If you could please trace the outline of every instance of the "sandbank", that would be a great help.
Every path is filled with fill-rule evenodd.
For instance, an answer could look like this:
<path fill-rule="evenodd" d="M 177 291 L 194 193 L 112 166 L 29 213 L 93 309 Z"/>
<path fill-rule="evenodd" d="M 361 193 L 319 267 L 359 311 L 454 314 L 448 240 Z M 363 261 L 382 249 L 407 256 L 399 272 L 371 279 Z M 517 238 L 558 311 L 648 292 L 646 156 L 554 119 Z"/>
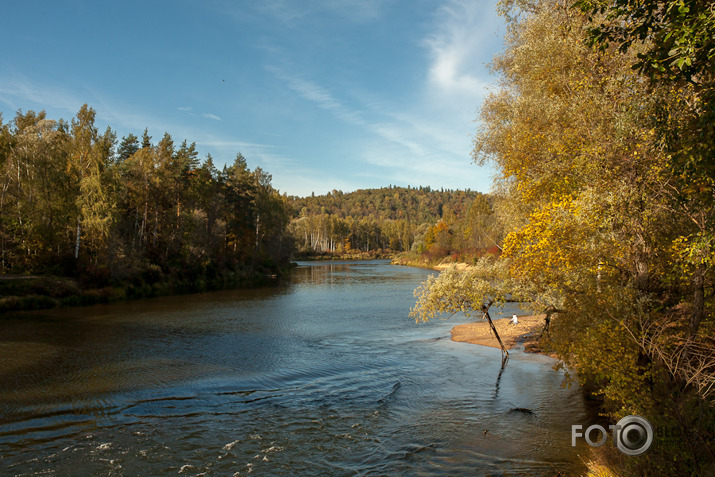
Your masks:
<path fill-rule="evenodd" d="M 504 345 L 508 349 L 513 348 L 519 341 L 523 341 L 531 336 L 537 337 L 543 329 L 545 324 L 545 315 L 536 315 L 518 316 L 518 325 L 511 324 L 511 318 L 506 318 L 493 320 L 496 329 Z M 492 332 L 487 321 L 471 323 L 457 325 L 451 329 L 452 340 L 458 342 L 464 342 L 497 348 L 500 348 L 498 341 Z"/>

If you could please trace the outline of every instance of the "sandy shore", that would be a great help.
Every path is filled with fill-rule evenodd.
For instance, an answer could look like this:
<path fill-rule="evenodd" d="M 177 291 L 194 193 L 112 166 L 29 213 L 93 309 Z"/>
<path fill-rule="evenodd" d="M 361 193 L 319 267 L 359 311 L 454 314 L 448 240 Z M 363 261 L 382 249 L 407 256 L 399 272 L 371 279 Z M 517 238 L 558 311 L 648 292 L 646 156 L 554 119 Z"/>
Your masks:
<path fill-rule="evenodd" d="M 519 323 L 516 325 L 511 324 L 511 319 L 509 318 L 494 320 L 494 324 L 501 339 L 507 349 L 514 347 L 519 339 L 533 332 L 537 336 L 543 330 L 544 324 L 544 315 L 530 315 L 526 316 L 518 316 Z M 499 344 L 490 329 L 488 322 L 484 322 L 461 324 L 452 328 L 451 332 L 453 341 L 464 342 L 486 346 L 500 348 Z"/>
<path fill-rule="evenodd" d="M 511 318 L 506 318 L 494 320 L 494 324 L 501 339 L 507 349 L 512 349 L 519 341 L 524 342 L 526 352 L 541 352 L 539 344 L 539 338 L 545 325 L 545 315 L 541 315 L 530 315 L 518 316 L 518 325 L 511 325 Z M 451 329 L 452 341 L 463 342 L 491 347 L 500 348 L 499 343 L 490 328 L 487 321 L 457 325 Z M 460 271 L 465 271 L 471 267 L 465 263 L 443 263 L 432 267 L 433 269 L 441 272 L 451 266 L 455 266 Z"/>
<path fill-rule="evenodd" d="M 466 270 L 471 267 L 470 266 L 469 264 L 463 263 L 459 262 L 461 263 L 444 263 L 436 265 L 432 267 L 433 269 L 438 271 L 442 271 L 453 265 L 456 266 L 457 270 L 462 271 Z"/>

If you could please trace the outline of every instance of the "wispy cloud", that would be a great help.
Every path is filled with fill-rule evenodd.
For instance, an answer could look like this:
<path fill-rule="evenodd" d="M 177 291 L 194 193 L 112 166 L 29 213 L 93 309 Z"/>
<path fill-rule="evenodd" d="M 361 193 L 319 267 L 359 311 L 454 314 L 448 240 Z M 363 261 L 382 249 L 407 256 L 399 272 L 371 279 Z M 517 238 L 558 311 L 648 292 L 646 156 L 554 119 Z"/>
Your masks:
<path fill-rule="evenodd" d="M 354 176 L 348 178 L 336 174 L 330 171 L 318 171 L 299 168 L 290 172 L 292 173 L 278 176 L 274 174 L 273 186 L 282 191 L 290 191 L 290 195 L 304 196 L 308 196 L 313 192 L 317 194 L 324 194 L 331 190 L 335 189 L 345 191 L 351 191 L 361 187 L 366 188 L 371 187 L 371 182 L 367 181 L 356 181 Z"/>
<path fill-rule="evenodd" d="M 197 139 L 197 144 L 203 148 L 208 148 L 215 152 L 219 153 L 227 162 L 239 152 L 243 154 L 252 163 L 259 163 L 254 165 L 259 165 L 272 173 L 277 171 L 282 172 L 294 169 L 298 164 L 295 159 L 286 155 L 281 152 L 282 148 L 275 145 L 260 143 L 227 139 L 220 136 L 206 134 Z"/>
<path fill-rule="evenodd" d="M 74 92 L 60 86 L 49 84 L 40 84 L 31 80 L 23 75 L 16 72 L 3 72 L 0 78 L 0 101 L 15 109 L 25 108 L 54 109 L 61 110 L 72 114 L 76 113 L 84 102 Z"/>
<path fill-rule="evenodd" d="M 337 99 L 329 89 L 313 81 L 307 80 L 300 76 L 295 74 L 286 73 L 283 69 L 272 66 L 268 66 L 266 69 L 285 82 L 288 88 L 299 94 L 303 98 L 313 103 L 320 108 L 331 112 L 338 118 L 351 124 L 361 126 L 369 126 L 368 121 L 364 119 L 360 111 L 347 107 L 344 103 Z"/>
<path fill-rule="evenodd" d="M 193 112 L 193 107 L 178 107 L 177 110 L 184 112 L 191 116 L 197 117 L 201 117 L 218 121 L 222 121 L 222 118 L 217 115 L 210 113 L 204 113 L 198 114 Z"/>
<path fill-rule="evenodd" d="M 453 173 L 457 164 L 474 168 L 469 162 L 469 143 L 466 133 L 461 137 L 452 130 L 452 124 L 442 125 L 438 116 L 426 120 L 424 111 L 419 114 L 412 114 L 397 105 L 368 93 L 359 94 L 345 89 L 338 90 L 344 99 L 338 99 L 337 94 L 318 83 L 275 67 L 268 69 L 286 83 L 287 87 L 301 97 L 349 124 L 359 127 L 374 138 L 371 146 L 362 148 L 362 161 L 366 164 L 380 167 L 383 172 L 387 169 L 394 171 L 399 170 L 402 177 L 412 177 L 414 184 L 423 183 L 427 178 Z M 347 106 L 357 101 L 357 107 Z"/>
<path fill-rule="evenodd" d="M 288 87 L 298 93 L 304 98 L 316 104 L 323 109 L 339 112 L 343 110 L 343 106 L 333 96 L 327 89 L 315 83 L 296 76 L 286 74 L 275 68 L 271 68 L 279 77 L 287 83 Z"/>
<path fill-rule="evenodd" d="M 431 84 L 446 93 L 461 95 L 466 94 L 472 96 L 483 95 L 488 82 L 485 78 L 486 72 L 483 63 L 490 60 L 482 54 L 487 49 L 487 42 L 493 42 L 497 37 L 497 26 L 502 24 L 495 16 L 493 5 L 486 5 L 482 2 L 475 2 L 463 0 L 451 0 L 438 9 L 438 28 L 424 41 L 431 58 L 431 65 L 429 69 L 429 79 Z"/>
<path fill-rule="evenodd" d="M 402 146 L 415 155 L 415 159 L 418 159 L 424 156 L 427 152 L 427 147 L 413 138 L 413 134 L 406 129 L 403 124 L 389 124 L 381 123 L 379 124 L 371 124 L 370 129 L 381 137 L 391 142 Z"/>

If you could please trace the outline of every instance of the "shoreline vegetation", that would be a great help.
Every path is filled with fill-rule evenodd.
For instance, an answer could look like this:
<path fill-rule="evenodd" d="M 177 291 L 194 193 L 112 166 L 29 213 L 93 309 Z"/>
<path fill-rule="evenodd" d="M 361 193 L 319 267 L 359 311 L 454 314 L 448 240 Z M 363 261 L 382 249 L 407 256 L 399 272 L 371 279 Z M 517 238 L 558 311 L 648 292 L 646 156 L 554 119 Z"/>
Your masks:
<path fill-rule="evenodd" d="M 144 273 L 125 281 L 98 287 L 80 277 L 39 274 L 0 274 L 0 313 L 37 310 L 61 307 L 83 306 L 165 296 L 180 295 L 230 289 L 245 289 L 271 285 L 281 279 L 287 271 L 296 266 L 295 261 L 352 261 L 385 259 L 390 260 L 394 258 L 394 252 L 380 250 L 360 251 L 354 250 L 350 252 L 323 252 L 298 254 L 286 265 L 281 268 L 247 265 L 236 270 L 211 277 L 204 276 L 191 278 L 184 278 L 164 275 L 159 269 L 153 268 L 153 273 Z"/>
<path fill-rule="evenodd" d="M 250 170 L 245 158 L 238 152 L 233 162 L 217 168 L 209 154 L 201 161 L 195 143 L 177 142 L 166 132 L 157 143 L 146 129 L 141 138 L 130 134 L 119 140 L 110 126 L 102 133 L 95 124 L 96 111 L 85 103 L 70 121 L 49 119 L 46 112 L 20 111 L 6 124 L 0 114 L 0 300 L 0 312 L 92 304 L 261 284 L 280 276 L 289 265 L 294 246 L 287 227 L 292 213 L 288 197 L 271 186 L 272 176 L 259 167 Z"/>
<path fill-rule="evenodd" d="M 138 276 L 129 282 L 99 287 L 93 287 L 76 278 L 64 276 L 42 275 L 24 275 L 14 274 L 0 275 L 0 313 L 49 309 L 61 307 L 84 306 L 166 296 L 190 294 L 229 289 L 240 289 L 266 286 L 278 281 L 288 268 L 281 270 L 247 267 L 231 273 L 226 273 L 220 276 L 191 279 L 180 279 L 176 277 L 152 276 Z"/>
<path fill-rule="evenodd" d="M 561 2 L 505 0 L 497 8 L 508 24 L 504 50 L 492 60 L 491 69 L 499 78 L 499 86 L 480 106 L 472 156 L 476 163 L 495 167 L 495 185 L 484 207 L 470 207 L 468 217 L 443 216 L 396 263 L 433 267 L 442 261 L 465 262 L 472 267 L 461 270 L 451 267 L 426 279 L 415 292 L 416 303 L 410 314 L 420 323 L 453 313 L 489 317 L 489 308 L 513 299 L 530 303 L 533 310 L 553 317 L 549 331 L 541 340 L 545 350 L 553 352 L 597 404 L 605 425 L 615 424 L 632 415 L 647 419 L 655 433 L 640 428 L 640 444 L 624 433 L 611 436 L 615 446 L 600 446 L 587 475 L 715 475 L 715 166 L 715 68 L 715 13 L 710 2 L 614 2 L 585 0 Z M 497 253 L 474 255 L 475 247 L 497 247 Z M 463 248 L 465 236 L 481 240 L 481 244 Z"/>
<path fill-rule="evenodd" d="M 355 250 L 347 252 L 324 252 L 302 253 L 295 255 L 292 260 L 294 261 L 351 261 L 370 260 L 387 259 L 391 260 L 395 257 L 395 253 L 388 250 L 384 251 L 378 248 L 378 250 L 362 251 Z"/>
<path fill-rule="evenodd" d="M 257 266 L 245 266 L 237 270 L 210 277 L 183 278 L 165 275 L 159 269 L 151 268 L 152 273 L 143 273 L 125 281 L 96 287 L 92 282 L 81 277 L 41 274 L 0 274 L 0 313 L 49 309 L 61 307 L 83 306 L 165 296 L 180 295 L 228 289 L 244 289 L 270 285 L 281 279 L 288 270 L 296 266 L 295 261 L 350 261 L 388 259 L 395 259 L 395 252 L 378 250 L 362 251 L 354 250 L 350 252 L 323 252 L 298 254 L 288 264 L 281 268 Z"/>
<path fill-rule="evenodd" d="M 333 261 L 390 260 L 393 264 L 438 270 L 454 265 L 460 270 L 467 268 L 469 264 L 451 262 L 449 257 L 440 257 L 437 264 L 429 264 L 427 256 L 403 252 L 399 254 L 391 250 L 376 249 L 365 251 L 353 249 L 345 251 L 305 252 L 294 255 L 289 263 L 281 268 L 249 265 L 241 267 L 234 271 L 227 271 L 213 276 L 181 277 L 164 274 L 159 267 L 148 267 L 144 272 L 125 280 L 96 286 L 96 282 L 83 276 L 78 277 L 37 273 L 33 274 L 0 274 L 0 313 L 37 310 L 61 307 L 83 306 L 165 296 L 180 295 L 235 288 L 250 288 L 269 285 L 282 277 L 298 261 Z"/>

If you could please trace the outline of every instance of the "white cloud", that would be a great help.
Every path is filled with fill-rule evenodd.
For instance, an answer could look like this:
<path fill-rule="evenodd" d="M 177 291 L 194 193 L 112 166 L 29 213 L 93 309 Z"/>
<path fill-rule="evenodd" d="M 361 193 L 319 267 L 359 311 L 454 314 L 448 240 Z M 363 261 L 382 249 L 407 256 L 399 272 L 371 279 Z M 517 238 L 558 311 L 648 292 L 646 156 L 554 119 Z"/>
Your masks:
<path fill-rule="evenodd" d="M 494 5 L 483 2 L 472 2 L 464 0 L 451 0 L 442 6 L 438 12 L 439 25 L 435 32 L 424 41 L 431 58 L 429 73 L 430 84 L 446 94 L 465 95 L 471 97 L 483 97 L 485 88 L 489 83 L 484 65 L 491 58 L 484 58 L 484 51 L 502 35 L 500 29 L 503 22 L 496 16 Z"/>
<path fill-rule="evenodd" d="M 4 77 L 0 76 L 0 101 L 15 109 L 27 109 L 46 110 L 51 118 L 68 120 L 75 115 L 82 105 L 86 103 L 97 112 L 97 122 L 113 128 L 119 128 L 137 131 L 148 127 L 155 130 L 160 129 L 174 133 L 180 128 L 152 115 L 136 111 L 128 112 L 126 105 L 110 99 L 106 96 L 90 87 L 86 86 L 71 90 L 55 82 L 35 81 L 17 72 L 9 73 L 4 72 Z"/>
<path fill-rule="evenodd" d="M 86 101 L 82 101 L 76 94 L 64 88 L 53 85 L 41 85 L 18 73 L 5 73 L 0 81 L 0 101 L 15 109 L 22 109 L 33 108 L 41 110 L 54 109 L 65 111 L 74 115 Z"/>
<path fill-rule="evenodd" d="M 296 92 L 303 98 L 313 103 L 320 108 L 331 112 L 339 119 L 351 124 L 365 127 L 369 125 L 368 121 L 364 119 L 360 111 L 347 107 L 339 100 L 326 88 L 312 81 L 306 80 L 297 75 L 287 73 L 283 70 L 276 67 L 270 66 L 265 69 L 271 72 L 286 83 L 288 88 Z"/>
<path fill-rule="evenodd" d="M 363 176 L 388 180 L 394 183 L 426 184 L 436 180 L 448 185 L 451 178 L 454 183 L 449 187 L 478 187 L 486 191 L 486 186 L 469 182 L 469 178 L 476 180 L 485 173 L 470 161 L 469 154 L 471 143 L 469 132 L 473 126 L 470 121 L 455 115 L 452 106 L 445 106 L 443 102 L 435 109 L 434 105 L 421 104 L 416 108 L 417 112 L 406 111 L 405 107 L 380 98 L 373 93 L 357 92 L 349 90 L 340 90 L 344 100 L 340 100 L 327 88 L 317 83 L 275 67 L 268 67 L 270 71 L 286 83 L 288 87 L 304 99 L 351 125 L 359 127 L 374 138 L 369 145 L 346 145 L 346 149 L 361 151 L 355 159 L 372 167 Z M 456 101 L 457 107 L 464 108 L 464 103 Z M 357 107 L 346 106 L 356 103 Z"/>
<path fill-rule="evenodd" d="M 286 81 L 289 87 L 300 94 L 304 98 L 315 103 L 320 107 L 328 110 L 339 111 L 342 109 L 342 105 L 336 100 L 333 97 L 328 90 L 314 83 L 295 76 L 282 75 L 282 79 Z"/>
<path fill-rule="evenodd" d="M 222 118 L 216 115 L 209 113 L 205 113 L 201 114 L 202 117 L 219 121 L 222 121 Z"/>

